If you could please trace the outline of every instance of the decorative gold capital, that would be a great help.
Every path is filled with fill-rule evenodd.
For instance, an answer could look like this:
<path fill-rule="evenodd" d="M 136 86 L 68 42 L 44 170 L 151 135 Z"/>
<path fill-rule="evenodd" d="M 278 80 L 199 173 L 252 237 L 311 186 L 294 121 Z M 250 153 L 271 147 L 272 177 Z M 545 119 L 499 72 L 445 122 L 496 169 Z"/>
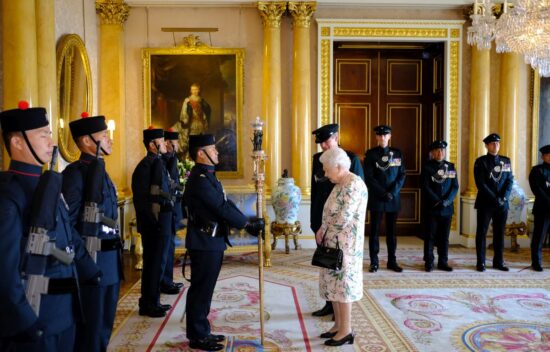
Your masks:
<path fill-rule="evenodd" d="M 103 24 L 116 24 L 123 25 L 127 19 L 129 15 L 129 6 L 121 0 L 96 0 L 96 11 L 100 16 Z"/>
<path fill-rule="evenodd" d="M 299 27 L 309 28 L 310 26 L 312 16 L 316 9 L 316 2 L 300 2 L 288 1 L 288 9 L 292 16 L 294 20 L 294 26 Z"/>
<path fill-rule="evenodd" d="M 286 10 L 286 2 L 282 1 L 278 2 L 266 2 L 262 1 L 258 3 L 258 9 L 262 18 L 265 27 L 274 28 L 279 28 L 280 26 L 282 16 Z"/>

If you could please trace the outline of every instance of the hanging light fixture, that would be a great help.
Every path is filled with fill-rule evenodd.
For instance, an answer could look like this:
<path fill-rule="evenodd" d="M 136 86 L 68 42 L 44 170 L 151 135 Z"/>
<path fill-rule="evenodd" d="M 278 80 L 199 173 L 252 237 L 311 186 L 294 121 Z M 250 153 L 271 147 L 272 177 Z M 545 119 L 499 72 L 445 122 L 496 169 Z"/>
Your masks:
<path fill-rule="evenodd" d="M 471 16 L 472 25 L 468 30 L 468 43 L 482 49 L 490 49 L 492 39 L 495 39 L 497 53 L 514 52 L 523 55 L 526 63 L 530 64 L 533 69 L 537 69 L 540 75 L 546 77 L 550 76 L 550 0 L 517 0 L 512 3 L 505 0 L 501 7 L 500 16 L 498 21 L 493 12 L 494 3 L 490 0 L 483 0 L 479 4 L 477 0 L 474 4 L 474 10 Z"/>

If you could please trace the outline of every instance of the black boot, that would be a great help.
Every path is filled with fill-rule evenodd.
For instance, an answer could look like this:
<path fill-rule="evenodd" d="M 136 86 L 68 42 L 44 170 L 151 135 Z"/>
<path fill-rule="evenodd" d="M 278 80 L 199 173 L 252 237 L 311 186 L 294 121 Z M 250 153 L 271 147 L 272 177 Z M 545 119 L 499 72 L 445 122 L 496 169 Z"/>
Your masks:
<path fill-rule="evenodd" d="M 319 317 L 328 315 L 334 313 L 333 309 L 332 304 L 330 301 L 326 301 L 326 302 L 325 306 L 321 309 L 312 313 L 313 316 Z"/>

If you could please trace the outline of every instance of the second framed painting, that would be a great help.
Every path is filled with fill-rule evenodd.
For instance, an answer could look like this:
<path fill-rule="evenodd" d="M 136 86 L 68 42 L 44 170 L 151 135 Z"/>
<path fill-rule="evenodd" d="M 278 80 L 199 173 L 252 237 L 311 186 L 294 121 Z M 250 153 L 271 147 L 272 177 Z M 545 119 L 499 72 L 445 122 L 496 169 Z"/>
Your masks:
<path fill-rule="evenodd" d="M 220 178 L 242 178 L 242 162 L 241 143 L 239 136 L 242 118 L 244 49 L 236 48 L 212 48 L 199 42 L 171 48 L 142 48 L 143 62 L 145 122 L 146 127 L 150 125 L 166 129 L 172 128 L 180 133 L 180 141 L 181 151 L 179 155 L 180 161 L 188 157 L 188 136 L 194 134 L 214 134 L 220 161 L 217 170 Z"/>

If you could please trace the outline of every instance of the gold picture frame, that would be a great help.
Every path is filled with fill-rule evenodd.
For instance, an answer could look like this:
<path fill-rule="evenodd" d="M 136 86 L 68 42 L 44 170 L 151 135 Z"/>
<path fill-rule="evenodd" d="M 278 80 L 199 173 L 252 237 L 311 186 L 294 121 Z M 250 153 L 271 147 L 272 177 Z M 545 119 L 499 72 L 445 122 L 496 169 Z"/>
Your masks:
<path fill-rule="evenodd" d="M 216 48 L 205 45 L 195 36 L 190 35 L 185 41 L 183 45 L 170 48 L 142 48 L 144 93 L 145 127 L 152 125 L 166 129 L 172 128 L 180 132 L 180 144 L 182 148 L 180 159 L 188 156 L 188 134 L 211 133 L 216 137 L 216 145 L 220 155 L 217 175 L 221 178 L 242 178 L 243 172 L 241 143 L 239 136 L 242 126 L 244 63 L 244 48 Z"/>
<path fill-rule="evenodd" d="M 537 70 L 531 70 L 531 98 L 532 120 L 532 133 L 531 164 L 536 165 L 541 162 L 541 159 L 539 149 L 543 145 L 539 145 L 541 141 L 546 141 L 550 140 L 550 119 L 547 118 L 550 116 L 550 78 L 546 77 L 541 78 Z"/>

